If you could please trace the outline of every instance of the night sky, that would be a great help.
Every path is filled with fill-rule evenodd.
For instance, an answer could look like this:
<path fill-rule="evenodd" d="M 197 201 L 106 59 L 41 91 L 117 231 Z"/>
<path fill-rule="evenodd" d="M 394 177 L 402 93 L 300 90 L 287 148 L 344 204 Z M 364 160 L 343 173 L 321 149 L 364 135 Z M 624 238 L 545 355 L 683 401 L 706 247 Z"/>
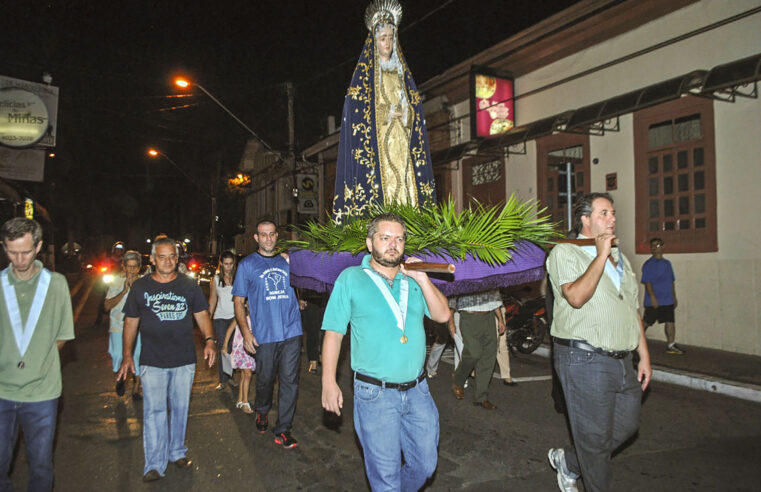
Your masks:
<path fill-rule="evenodd" d="M 158 147 L 206 188 L 217 160 L 226 174 L 235 171 L 248 133 L 200 91 L 185 93 L 172 87 L 173 75 L 186 74 L 210 91 L 276 150 L 287 148 L 287 109 L 283 83 L 292 80 L 296 89 L 295 109 L 297 152 L 325 135 L 327 116 L 340 117 L 344 94 L 367 33 L 363 19 L 366 0 L 298 1 L 245 1 L 203 2 L 63 0 L 46 2 L 7 0 L 3 3 L 3 26 L 0 44 L 0 74 L 41 83 L 41 72 L 49 72 L 60 89 L 57 157 L 47 162 L 45 184 L 22 183 L 50 208 L 58 231 L 74 228 L 77 236 L 111 235 L 127 238 L 127 229 L 140 229 L 141 235 L 203 233 L 200 217 L 208 217 L 209 205 L 204 197 L 168 163 L 151 160 L 144 155 L 148 146 Z M 569 6 L 574 1 L 501 0 L 483 1 L 449 0 L 402 0 L 404 11 L 400 33 L 402 49 L 418 85 L 463 60 Z M 221 209 L 222 230 L 232 236 L 243 207 L 229 199 Z"/>

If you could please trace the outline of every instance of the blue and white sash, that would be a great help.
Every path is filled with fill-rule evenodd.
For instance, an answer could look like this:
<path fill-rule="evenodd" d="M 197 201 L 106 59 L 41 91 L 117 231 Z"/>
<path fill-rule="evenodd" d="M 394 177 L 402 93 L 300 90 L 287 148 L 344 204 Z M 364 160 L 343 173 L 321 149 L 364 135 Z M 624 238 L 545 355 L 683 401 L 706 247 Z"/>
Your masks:
<path fill-rule="evenodd" d="M 614 248 L 611 248 L 611 255 L 614 259 L 618 256 L 615 268 L 612 263 L 606 257 L 605 266 L 605 273 L 613 282 L 619 292 L 620 292 L 624 270 L 623 263 L 620 256 L 620 252 L 617 247 L 615 255 L 613 251 Z M 585 252 L 594 258 L 597 256 L 597 251 L 596 246 L 580 246 Z"/>
<path fill-rule="evenodd" d="M 406 321 L 409 289 L 409 283 L 406 277 L 401 278 L 400 291 L 400 299 L 398 303 L 393 297 L 390 290 L 387 285 L 380 277 L 377 273 L 365 268 L 364 271 L 373 281 L 380 290 L 393 313 L 396 319 L 397 327 L 404 333 Z"/>
<path fill-rule="evenodd" d="M 21 315 L 14 287 L 10 285 L 8 278 L 8 271 L 9 267 L 4 270 L 0 274 L 5 301 L 10 320 L 13 333 L 21 356 L 23 357 L 28 347 L 36 327 L 50 283 L 51 275 L 47 269 L 42 268 L 39 278 L 33 301 L 25 326 L 22 328 Z"/>

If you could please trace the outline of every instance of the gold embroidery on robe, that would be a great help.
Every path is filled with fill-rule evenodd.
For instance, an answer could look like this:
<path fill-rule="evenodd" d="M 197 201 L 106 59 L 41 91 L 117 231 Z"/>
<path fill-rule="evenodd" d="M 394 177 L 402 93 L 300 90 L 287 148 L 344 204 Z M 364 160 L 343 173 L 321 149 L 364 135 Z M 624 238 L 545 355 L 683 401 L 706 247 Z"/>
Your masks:
<path fill-rule="evenodd" d="M 414 169 L 410 155 L 409 142 L 414 115 L 413 108 L 409 106 L 403 95 L 404 86 L 401 77 L 396 70 L 391 71 L 379 70 L 380 74 L 376 89 L 376 124 L 378 128 L 377 134 L 379 151 L 379 163 L 381 183 L 385 203 L 396 202 L 418 206 L 418 194 Z M 407 117 L 406 125 L 403 116 L 406 111 Z"/>

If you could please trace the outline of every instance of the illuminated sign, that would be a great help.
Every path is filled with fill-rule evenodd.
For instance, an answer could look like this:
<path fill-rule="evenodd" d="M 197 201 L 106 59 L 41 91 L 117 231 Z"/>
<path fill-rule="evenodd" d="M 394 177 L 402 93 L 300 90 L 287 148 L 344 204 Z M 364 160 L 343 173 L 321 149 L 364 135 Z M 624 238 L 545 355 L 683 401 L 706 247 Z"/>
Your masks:
<path fill-rule="evenodd" d="M 471 135 L 479 137 L 494 137 L 502 134 L 515 127 L 514 96 L 514 80 L 509 74 L 499 74 L 485 67 L 473 66 L 470 74 L 471 90 Z"/>
<path fill-rule="evenodd" d="M 46 105 L 39 96 L 29 91 L 18 88 L 2 88 L 0 92 L 0 143 L 10 147 L 18 148 L 31 146 L 40 141 L 47 131 L 49 126 L 49 115 Z"/>

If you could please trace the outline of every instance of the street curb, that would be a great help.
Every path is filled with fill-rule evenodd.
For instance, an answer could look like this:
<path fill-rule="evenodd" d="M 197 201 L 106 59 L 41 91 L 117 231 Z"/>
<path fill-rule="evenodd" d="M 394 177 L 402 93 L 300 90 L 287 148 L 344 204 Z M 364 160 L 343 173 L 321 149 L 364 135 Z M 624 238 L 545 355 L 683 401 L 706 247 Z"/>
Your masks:
<path fill-rule="evenodd" d="M 756 385 L 737 382 L 702 374 L 657 366 L 653 366 L 653 380 L 682 386 L 697 390 L 710 392 L 755 402 L 761 403 L 761 387 Z M 550 357 L 550 348 L 542 345 L 533 354 L 548 358 Z"/>

